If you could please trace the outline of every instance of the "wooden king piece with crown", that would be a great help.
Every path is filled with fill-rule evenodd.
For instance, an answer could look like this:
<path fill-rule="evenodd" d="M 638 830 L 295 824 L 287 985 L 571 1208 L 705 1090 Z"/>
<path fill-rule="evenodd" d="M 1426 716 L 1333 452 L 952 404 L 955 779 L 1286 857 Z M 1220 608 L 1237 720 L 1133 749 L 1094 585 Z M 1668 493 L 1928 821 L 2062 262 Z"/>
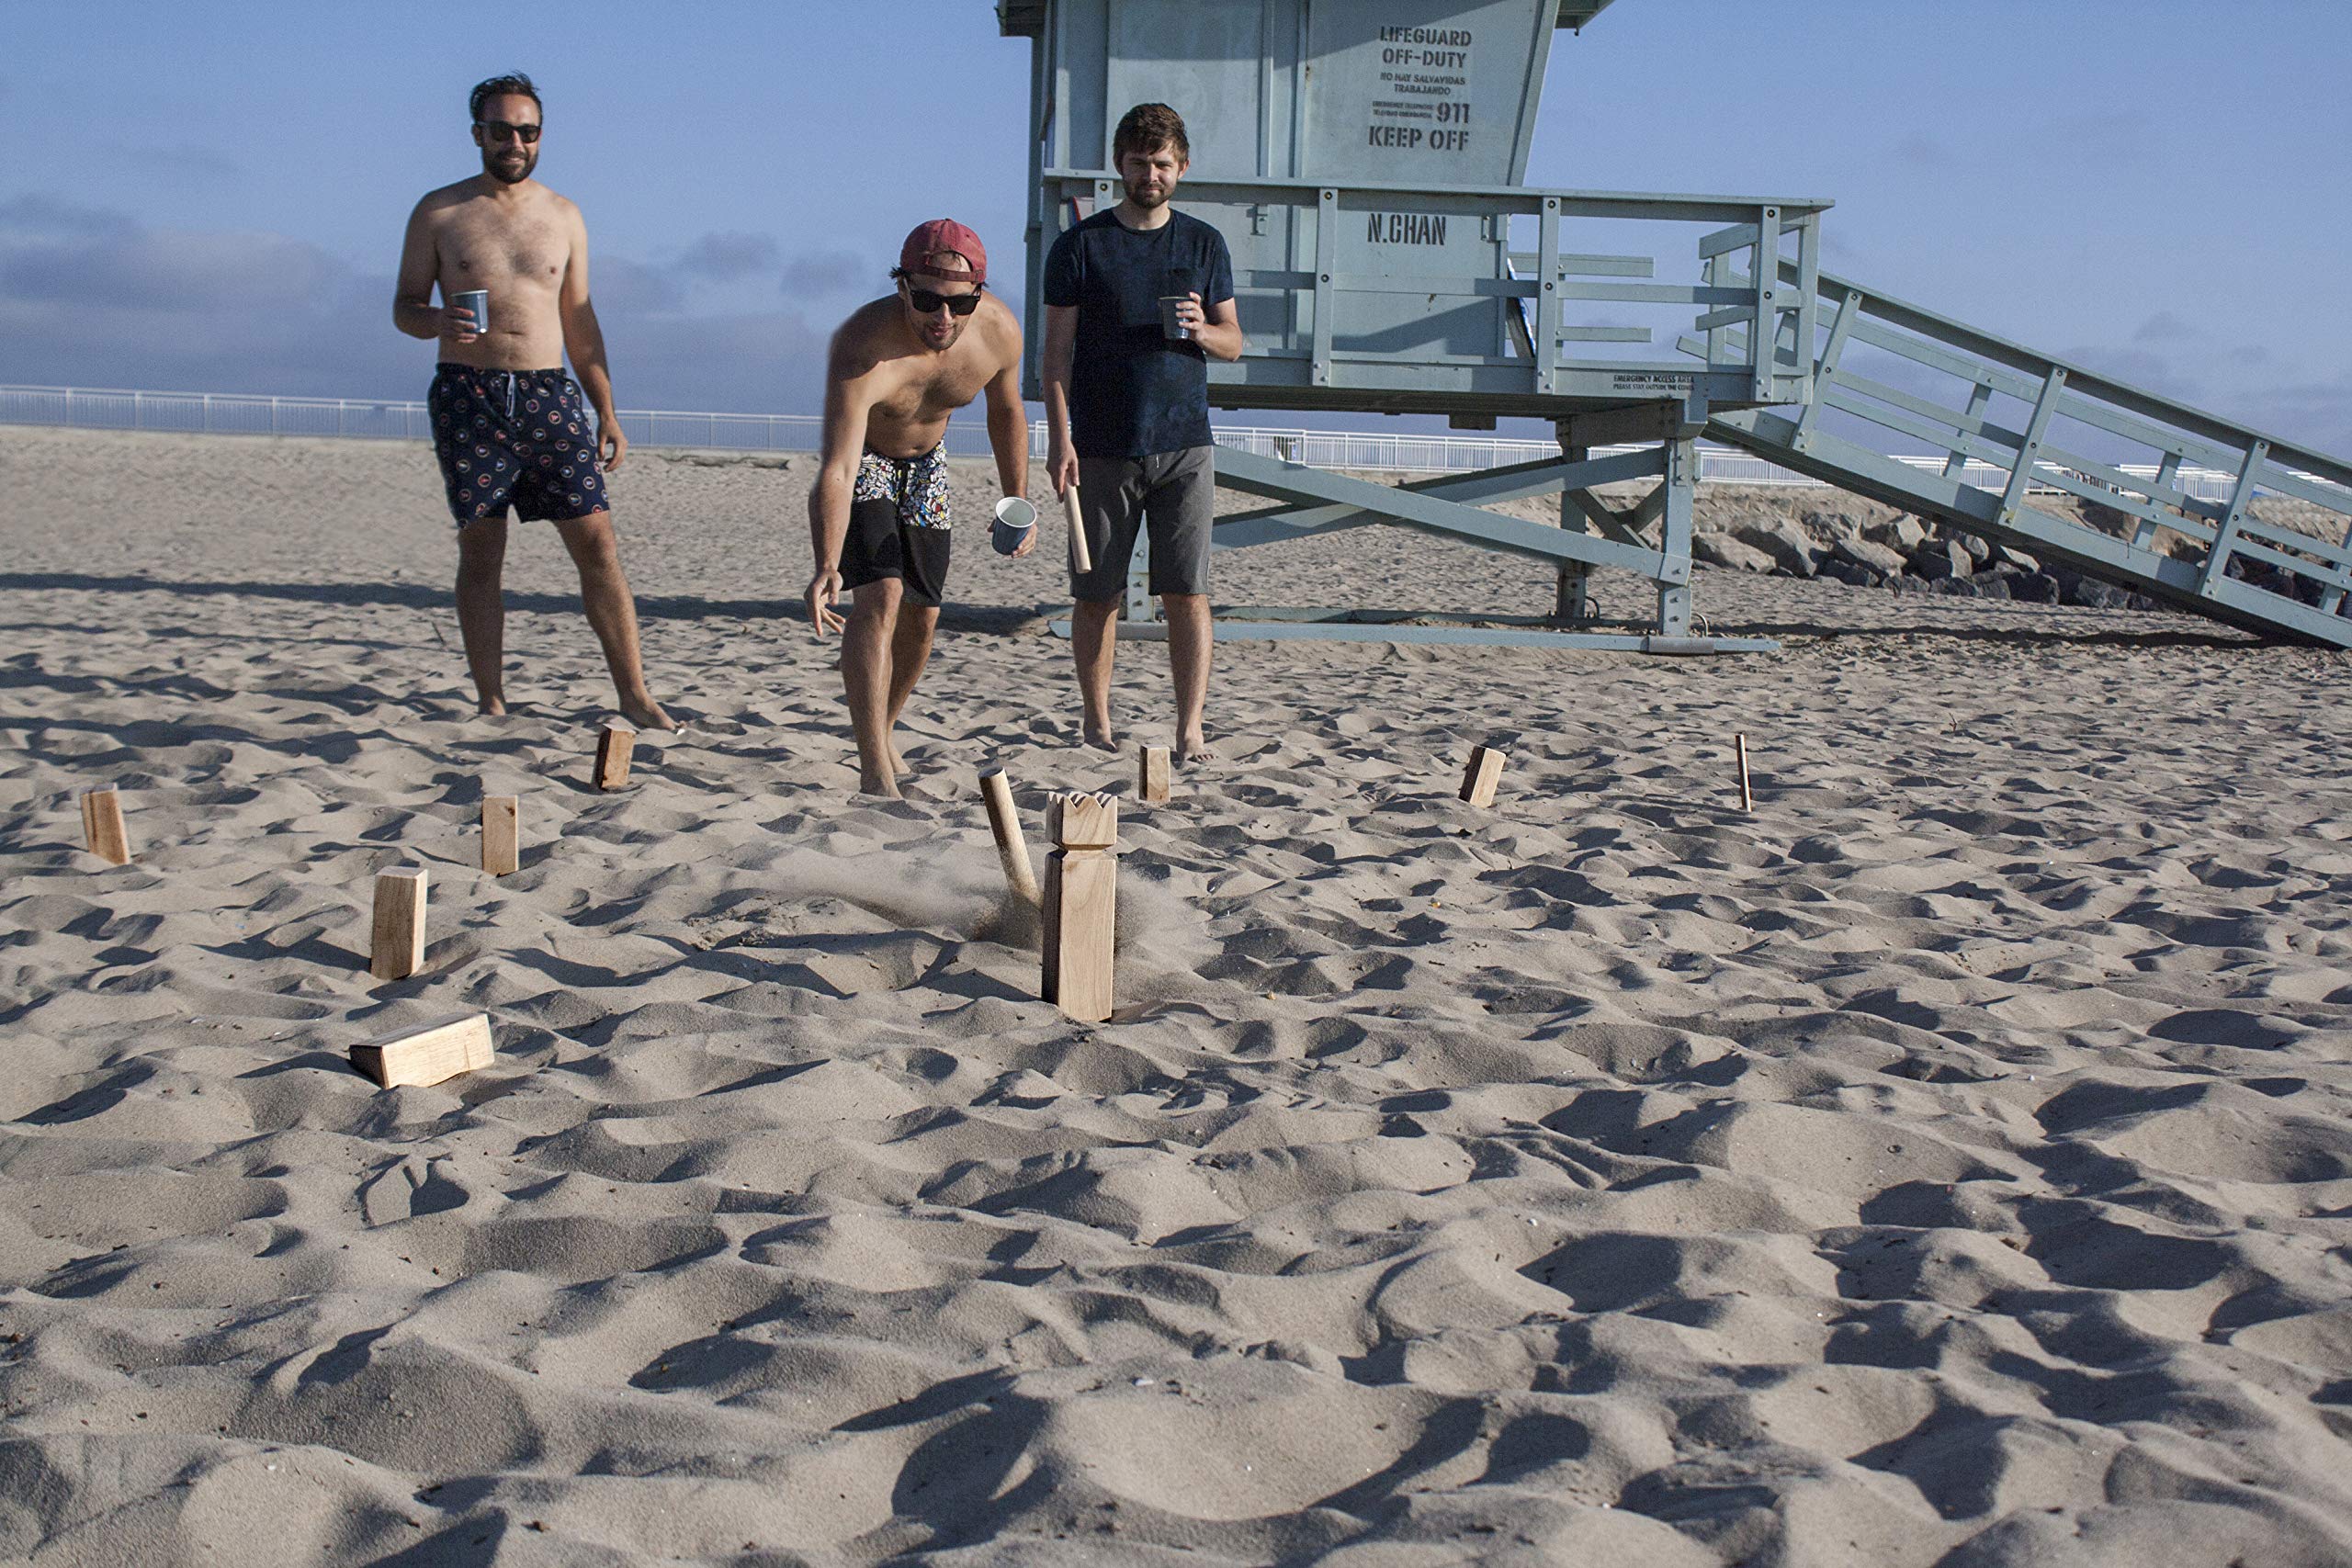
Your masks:
<path fill-rule="evenodd" d="M 1116 799 L 1109 795 L 1066 794 L 1054 796 L 1049 806 L 1049 829 L 1056 847 L 1048 854 L 1043 893 L 1043 964 L 1040 995 L 1071 1018 L 1087 1021 L 1106 1021 L 1113 1012 L 1116 858 L 1118 811 Z"/>

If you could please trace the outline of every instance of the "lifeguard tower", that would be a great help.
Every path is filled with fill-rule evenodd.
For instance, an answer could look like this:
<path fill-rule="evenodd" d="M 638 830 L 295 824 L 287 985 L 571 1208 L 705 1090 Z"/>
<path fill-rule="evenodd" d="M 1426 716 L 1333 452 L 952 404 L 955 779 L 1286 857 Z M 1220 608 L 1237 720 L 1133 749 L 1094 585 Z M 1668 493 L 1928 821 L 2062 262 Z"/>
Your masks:
<path fill-rule="evenodd" d="M 1552 644 L 1682 654 L 1767 650 L 1765 638 L 1693 635 L 1690 516 L 1702 434 L 1846 488 L 1977 531 L 2233 624 L 2352 646 L 2352 466 L 2128 387 L 1820 273 L 1824 199 L 1532 188 L 1521 184 L 1552 51 L 1611 0 L 998 0 L 1001 32 L 1032 40 L 1027 321 L 1041 322 L 1044 254 L 1061 229 L 1121 196 L 1109 149 L 1117 118 L 1135 102 L 1167 101 L 1186 118 L 1193 160 L 1179 204 L 1222 231 L 1232 254 L 1244 357 L 1210 367 L 1210 402 L 1222 409 L 1446 414 L 1460 428 L 1492 428 L 1498 415 L 1554 421 L 1559 457 L 1390 487 L 1272 456 L 1221 448 L 1217 480 L 1272 504 L 1217 525 L 1219 547 L 1253 547 L 1366 525 L 1400 525 L 1534 558 L 1556 572 L 1556 607 L 1544 625 L 1316 607 L 1220 614 L 1220 636 Z M 1654 586 L 1655 614 L 1645 625 L 1598 622 L 1588 581 L 1600 569 L 1629 572 Z M 2312 502 L 2346 520 L 2323 539 L 2256 519 L 2250 507 L 2263 491 Z M 1894 461 L 1858 438 L 1866 423 L 1928 443 L 1947 460 L 1928 469 Z M 1486 503 L 1555 492 L 1563 498 L 1558 527 L 1484 510 Z M 2121 522 L 2110 532 L 2033 505 L 2052 491 L 2085 497 Z M 2232 475 L 2227 501 L 2192 497 L 2183 466 Z M 1654 479 L 1639 504 L 1613 510 L 1595 487 Z M 1026 391 L 1041 397 L 1033 329 Z M 1150 614 L 1136 581 L 1129 617 Z"/>

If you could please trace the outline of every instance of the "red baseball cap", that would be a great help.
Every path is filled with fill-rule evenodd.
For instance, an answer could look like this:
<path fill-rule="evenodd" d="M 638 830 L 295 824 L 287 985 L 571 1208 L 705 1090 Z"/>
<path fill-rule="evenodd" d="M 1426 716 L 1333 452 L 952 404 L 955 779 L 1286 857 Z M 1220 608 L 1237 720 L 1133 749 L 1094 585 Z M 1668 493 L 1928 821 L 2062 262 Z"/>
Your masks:
<path fill-rule="evenodd" d="M 985 249 L 978 234 L 966 226 L 950 219 L 936 219 L 917 226 L 903 243 L 899 265 L 903 271 L 953 281 L 966 278 L 977 285 L 986 281 L 987 261 Z M 938 253 L 952 253 L 965 259 L 968 273 L 940 274 L 932 270 L 928 257 Z"/>

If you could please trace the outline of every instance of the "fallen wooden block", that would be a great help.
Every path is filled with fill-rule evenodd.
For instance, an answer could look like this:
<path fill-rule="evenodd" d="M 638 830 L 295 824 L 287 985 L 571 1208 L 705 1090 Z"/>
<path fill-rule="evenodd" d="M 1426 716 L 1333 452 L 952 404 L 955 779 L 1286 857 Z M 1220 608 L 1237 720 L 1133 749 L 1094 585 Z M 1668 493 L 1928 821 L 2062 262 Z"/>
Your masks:
<path fill-rule="evenodd" d="M 1738 779 L 1743 811 L 1753 813 L 1753 804 L 1747 752 L 1744 733 L 1735 733 Z"/>
<path fill-rule="evenodd" d="M 1137 796 L 1147 804 L 1166 804 L 1170 798 L 1170 752 L 1167 747 L 1143 746 L 1138 750 Z"/>
<path fill-rule="evenodd" d="M 1475 807 L 1485 808 L 1492 806 L 1498 780 L 1506 760 L 1505 753 L 1490 747 L 1480 745 L 1473 748 L 1460 791 L 1460 798 Z"/>
<path fill-rule="evenodd" d="M 427 885 L 425 870 L 419 867 L 397 867 L 379 874 L 375 883 L 369 973 L 379 980 L 397 980 L 413 975 L 423 965 L 425 944 Z"/>
<path fill-rule="evenodd" d="M 131 858 L 116 786 L 109 785 L 81 795 L 80 803 L 86 845 L 90 852 L 116 866 L 129 863 Z"/>
<path fill-rule="evenodd" d="M 492 1035 L 486 1014 L 451 1016 L 433 1022 L 395 1031 L 350 1047 L 349 1057 L 354 1066 L 384 1088 L 431 1085 L 460 1074 L 488 1066 L 493 1059 Z"/>
<path fill-rule="evenodd" d="M 617 790 L 627 784 L 637 730 L 629 721 L 616 719 L 605 723 L 600 734 L 594 767 L 594 784 L 601 791 Z"/>
<path fill-rule="evenodd" d="M 484 795 L 481 805 L 481 868 L 492 876 L 512 874 L 519 868 L 519 797 L 514 795 Z"/>
<path fill-rule="evenodd" d="M 1041 901 L 1041 892 L 1010 788 L 1009 779 L 1001 769 L 991 768 L 978 775 L 992 834 L 1004 874 L 1015 896 L 1035 908 Z"/>
<path fill-rule="evenodd" d="M 1109 852 L 1116 843 L 1117 803 L 1110 795 L 1056 795 L 1049 807 L 1049 823 L 1057 846 L 1048 855 L 1043 898 L 1041 998 L 1057 1004 L 1067 1017 L 1087 1021 L 1109 1020 L 1114 1007 L 1114 958 L 1117 861 Z"/>

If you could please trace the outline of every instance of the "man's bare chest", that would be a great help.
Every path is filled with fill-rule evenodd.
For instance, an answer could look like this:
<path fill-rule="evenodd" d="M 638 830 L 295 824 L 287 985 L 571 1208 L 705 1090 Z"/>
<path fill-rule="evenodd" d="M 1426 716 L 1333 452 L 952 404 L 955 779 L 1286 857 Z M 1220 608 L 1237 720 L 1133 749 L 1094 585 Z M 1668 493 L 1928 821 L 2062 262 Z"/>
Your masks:
<path fill-rule="evenodd" d="M 497 221 L 459 218 L 444 228 L 438 242 L 443 277 L 478 285 L 535 283 L 552 288 L 560 283 L 570 251 L 561 228 L 551 220 Z"/>
<path fill-rule="evenodd" d="M 920 376 L 910 377 L 876 402 L 876 412 L 894 420 L 914 422 L 939 418 L 970 403 L 984 388 L 989 376 L 985 367 L 976 363 L 956 362 L 934 368 Z"/>

